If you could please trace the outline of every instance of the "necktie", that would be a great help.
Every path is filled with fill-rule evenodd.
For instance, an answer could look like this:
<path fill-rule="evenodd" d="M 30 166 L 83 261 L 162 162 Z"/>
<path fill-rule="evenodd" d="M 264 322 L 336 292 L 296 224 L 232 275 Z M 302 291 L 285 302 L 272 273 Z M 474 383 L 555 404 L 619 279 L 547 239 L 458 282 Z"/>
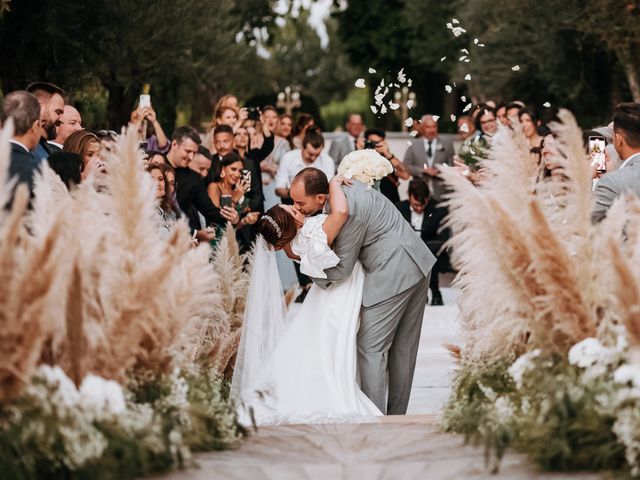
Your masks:
<path fill-rule="evenodd" d="M 429 163 L 431 163 L 432 151 L 432 140 L 428 140 L 427 156 Z"/>

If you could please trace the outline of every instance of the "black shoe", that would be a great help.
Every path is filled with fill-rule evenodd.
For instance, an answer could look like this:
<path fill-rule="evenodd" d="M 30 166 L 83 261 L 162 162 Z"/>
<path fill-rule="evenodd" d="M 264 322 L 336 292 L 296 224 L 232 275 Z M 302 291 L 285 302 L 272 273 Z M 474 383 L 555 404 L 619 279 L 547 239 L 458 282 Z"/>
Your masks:
<path fill-rule="evenodd" d="M 433 293 L 431 303 L 432 306 L 442 306 L 444 305 L 442 296 L 440 292 L 441 291 L 437 291 Z"/>
<path fill-rule="evenodd" d="M 303 288 L 302 292 L 301 292 L 297 298 L 296 298 L 294 303 L 303 303 L 308 293 L 309 289 L 310 288 Z"/>

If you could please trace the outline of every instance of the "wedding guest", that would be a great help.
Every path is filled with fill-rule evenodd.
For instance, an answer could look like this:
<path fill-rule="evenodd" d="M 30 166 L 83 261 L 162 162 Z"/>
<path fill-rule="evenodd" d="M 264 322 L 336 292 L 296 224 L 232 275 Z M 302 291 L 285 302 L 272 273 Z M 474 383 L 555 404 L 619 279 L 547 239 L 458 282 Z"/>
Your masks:
<path fill-rule="evenodd" d="M 139 132 L 141 142 L 146 142 L 145 151 L 155 151 L 165 153 L 168 151 L 170 146 L 169 141 L 161 125 L 157 119 L 156 113 L 151 106 L 147 106 L 140 109 L 134 110 L 131 114 L 130 121 Z"/>
<path fill-rule="evenodd" d="M 329 150 L 329 154 L 333 159 L 337 168 L 344 157 L 344 156 L 358 148 L 357 143 L 365 128 L 361 114 L 353 113 L 349 115 L 349 116 L 345 124 L 346 133 L 335 139 L 332 142 Z"/>
<path fill-rule="evenodd" d="M 440 201 L 445 189 L 440 178 L 437 166 L 445 164 L 452 167 L 453 163 L 454 150 L 452 141 L 439 137 L 437 122 L 431 114 L 425 114 L 422 118 L 418 128 L 422 138 L 414 139 L 405 153 L 404 160 L 404 164 L 415 179 L 424 179 L 428 186 L 432 197 L 436 201 Z"/>
<path fill-rule="evenodd" d="M 522 129 L 522 131 L 529 145 L 532 159 L 538 164 L 540 160 L 540 153 L 542 138 L 538 133 L 538 129 L 541 125 L 541 123 L 537 113 L 532 109 L 528 108 L 524 108 L 519 111 L 518 116 Z"/>
<path fill-rule="evenodd" d="M 83 165 L 82 160 L 80 155 L 75 153 L 70 152 L 58 151 L 59 152 L 54 152 L 48 157 L 47 162 L 50 167 L 60 178 L 67 188 L 69 190 L 70 190 L 79 184 L 82 178 L 81 175 Z"/>
<path fill-rule="evenodd" d="M 513 123 L 518 121 L 519 111 L 526 107 L 523 102 L 516 101 L 512 101 L 505 106 L 506 122 L 505 126 L 512 127 Z"/>
<path fill-rule="evenodd" d="M 147 152 L 148 156 L 148 163 L 157 165 L 162 164 L 166 165 L 168 162 L 167 158 L 165 153 L 157 151 L 149 151 Z"/>
<path fill-rule="evenodd" d="M 430 197 L 428 187 L 423 180 L 417 179 L 410 182 L 408 190 L 409 199 L 396 204 L 402 215 L 411 225 L 413 229 L 421 238 L 437 259 L 431 274 L 429 287 L 431 291 L 431 305 L 438 306 L 443 305 L 443 300 L 439 285 L 439 275 L 445 259 L 442 247 L 447 239 L 446 231 L 441 231 L 440 227 L 446 217 L 447 209 L 438 206 Z"/>
<path fill-rule="evenodd" d="M 287 141 L 291 151 L 295 148 L 293 141 L 292 130 L 293 132 L 293 117 L 287 114 L 283 114 L 280 118 L 278 126 L 278 135 L 283 138 Z"/>
<path fill-rule="evenodd" d="M 213 145 L 215 152 L 212 156 L 212 165 L 210 169 L 209 181 L 213 181 L 219 167 L 220 159 L 224 156 L 233 151 L 235 139 L 233 128 L 227 125 L 218 125 L 213 131 Z"/>
<path fill-rule="evenodd" d="M 0 114 L 0 124 L 4 127 L 9 118 L 13 118 L 14 132 L 10 140 L 11 148 L 9 160 L 8 179 L 16 178 L 18 184 L 25 184 L 31 193 L 33 192 L 34 176 L 39 170 L 39 162 L 32 152 L 37 146 L 42 134 L 41 129 L 41 107 L 36 97 L 25 91 L 17 91 L 8 94 L 3 98 Z"/>
<path fill-rule="evenodd" d="M 233 128 L 237 126 L 239 118 L 238 111 L 231 107 L 227 107 L 223 106 L 216 110 L 214 120 L 214 126 L 226 125 Z"/>
<path fill-rule="evenodd" d="M 218 101 L 214 109 L 214 112 L 217 112 L 220 108 L 225 107 L 229 107 L 237 111 L 239 109 L 239 105 L 238 100 L 236 96 L 232 94 L 228 94 L 221 97 Z"/>
<path fill-rule="evenodd" d="M 471 116 L 467 115 L 463 115 L 458 118 L 457 123 L 457 128 L 459 140 L 463 142 L 469 138 L 473 137 L 475 135 L 477 128 Z"/>
<path fill-rule="evenodd" d="M 380 183 L 380 192 L 390 200 L 394 205 L 400 201 L 398 189 L 400 179 L 408 180 L 411 176 L 408 170 L 403 164 L 390 150 L 386 137 L 386 133 L 384 130 L 372 128 L 367 130 L 364 134 L 364 147 L 374 149 L 391 163 L 394 169 L 392 173 L 383 178 Z"/>
<path fill-rule="evenodd" d="M 256 231 L 252 227 L 260 217 L 260 211 L 252 211 L 250 191 L 250 180 L 242 175 L 245 165 L 241 157 L 233 151 L 222 157 L 219 170 L 214 181 L 209 184 L 207 190 L 210 199 L 217 208 L 221 208 L 223 196 L 230 197 L 231 207 L 237 211 L 241 221 L 236 225 L 238 242 L 240 242 L 242 251 L 247 251 L 255 239 Z M 217 237 L 221 237 L 223 232 L 219 231 Z"/>
<path fill-rule="evenodd" d="M 476 132 L 475 136 L 477 140 L 482 139 L 489 143 L 494 134 L 497 132 L 497 125 L 496 116 L 493 109 L 487 106 L 485 106 L 478 109 L 475 116 L 475 128 Z"/>
<path fill-rule="evenodd" d="M 212 156 L 210 152 L 207 148 L 202 145 L 200 145 L 193 159 L 189 162 L 188 167 L 190 168 L 200 175 L 204 180 L 208 174 L 211 167 L 212 161 Z"/>
<path fill-rule="evenodd" d="M 167 183 L 167 178 L 160 165 L 149 165 L 148 170 L 156 185 L 157 215 L 156 219 L 158 233 L 164 238 L 168 237 L 174 224 L 179 219 L 179 212 L 175 209 Z"/>
<path fill-rule="evenodd" d="M 624 162 L 618 169 L 604 175 L 598 182 L 594 191 L 594 204 L 591 218 L 594 223 L 600 222 L 606 215 L 614 200 L 627 191 L 640 197 L 640 103 L 621 103 L 615 107 L 614 112 L 613 127 L 614 131 L 613 144 L 618 155 Z"/>
<path fill-rule="evenodd" d="M 112 130 L 101 129 L 94 131 L 94 133 L 100 141 L 101 147 L 101 153 L 104 161 L 109 154 L 113 153 L 115 146 L 115 142 L 117 138 L 117 133 Z"/>
<path fill-rule="evenodd" d="M 45 82 L 35 82 L 28 85 L 25 90 L 33 95 L 37 98 L 41 108 L 41 114 L 40 118 L 42 126 L 42 136 L 34 152 L 35 157 L 40 161 L 46 159 L 52 151 L 46 141 L 56 139 L 56 129 L 60 122 L 60 116 L 63 115 L 65 102 L 63 97 L 65 94 L 64 90 L 53 84 Z"/>
<path fill-rule="evenodd" d="M 507 115 L 507 111 L 506 104 L 502 103 L 498 104 L 495 110 L 495 114 L 498 121 L 503 125 L 508 127 L 510 124 Z"/>
<path fill-rule="evenodd" d="M 77 109 L 70 105 L 64 105 L 63 114 L 59 120 L 59 125 L 56 130 L 56 138 L 48 141 L 49 145 L 56 151 L 61 151 L 64 143 L 68 136 L 75 132 L 83 129 L 81 115 Z"/>
<path fill-rule="evenodd" d="M 83 181 L 92 174 L 100 172 L 104 173 L 104 163 L 100 155 L 101 147 L 100 139 L 93 133 L 88 131 L 82 130 L 72 133 L 66 140 L 63 146 L 63 151 L 68 152 L 76 153 L 80 155 L 82 162 L 81 177 Z"/>
<path fill-rule="evenodd" d="M 298 116 L 292 132 L 293 137 L 292 140 L 295 148 L 302 148 L 302 142 L 304 138 L 306 132 L 308 128 L 315 125 L 314 119 L 312 115 L 307 113 L 300 113 Z"/>
<path fill-rule="evenodd" d="M 188 167 L 189 162 L 193 159 L 201 142 L 200 134 L 191 127 L 177 127 L 172 136 L 171 146 L 167 156 L 169 163 L 175 170 L 176 199 L 181 210 L 186 213 L 193 206 L 204 216 L 208 224 L 223 225 L 228 221 L 235 225 L 239 220 L 237 213 L 234 209 L 225 207 L 220 209 L 213 204 L 207 193 L 207 188 L 205 182 L 200 175 Z"/>

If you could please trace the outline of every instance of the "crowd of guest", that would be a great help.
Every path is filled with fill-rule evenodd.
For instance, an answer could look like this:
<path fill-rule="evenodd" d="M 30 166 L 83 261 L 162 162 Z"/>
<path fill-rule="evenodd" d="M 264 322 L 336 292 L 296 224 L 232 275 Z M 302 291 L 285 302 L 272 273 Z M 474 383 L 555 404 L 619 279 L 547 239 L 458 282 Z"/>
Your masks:
<path fill-rule="evenodd" d="M 476 184 L 482 181 L 482 162 L 499 128 L 508 128 L 518 133 L 529 150 L 530 161 L 539 166 L 542 178 L 562 179 L 563 175 L 553 135 L 536 110 L 518 101 L 500 104 L 490 101 L 477 105 L 468 113 L 457 118 L 458 141 L 439 135 L 438 116 L 427 113 L 414 123 L 413 137 L 401 160 L 392 152 L 385 130 L 366 127 L 362 114 L 352 113 L 345 120 L 343 133 L 334 137 L 329 147 L 313 116 L 304 112 L 294 116 L 282 114 L 273 106 L 243 107 L 234 95 L 225 95 L 216 104 L 208 131 L 201 132 L 190 126 L 179 126 L 168 138 L 151 104 L 132 106 L 129 127 L 137 131 L 146 169 L 156 186 L 156 200 L 159 233 L 168 234 L 176 221 L 187 221 L 196 241 L 208 242 L 214 247 L 228 224 L 233 225 L 243 252 L 250 248 L 256 237 L 256 224 L 265 210 L 278 203 L 293 204 L 288 191 L 292 180 L 303 168 L 316 167 L 332 178 L 344 156 L 356 150 L 373 149 L 390 162 L 394 171 L 380 181 L 379 191 L 396 205 L 406 219 L 438 258 L 431 280 L 431 304 L 441 305 L 443 301 L 439 286 L 439 272 L 447 268 L 448 260 L 443 247 L 449 234 L 442 227 L 447 212 L 442 203 L 446 190 L 439 174 L 444 165 L 456 168 Z M 108 161 L 118 134 L 111 130 L 85 130 L 82 124 L 82 113 L 66 101 L 67 95 L 63 89 L 50 83 L 38 82 L 4 96 L 0 118 L 3 124 L 12 117 L 14 126 L 9 174 L 33 190 L 34 176 L 46 161 L 70 190 L 90 178 L 108 174 Z M 624 104 L 616 107 L 612 125 L 585 133 L 585 138 L 604 137 L 606 164 L 594 170 L 594 178 L 601 178 L 595 188 L 594 222 L 601 220 L 615 198 L 628 189 L 640 195 L 637 169 L 640 173 L 640 104 Z M 311 283 L 295 265 L 302 292 L 298 300 L 303 299 Z M 408 199 L 401 202 L 399 186 L 409 180 Z"/>

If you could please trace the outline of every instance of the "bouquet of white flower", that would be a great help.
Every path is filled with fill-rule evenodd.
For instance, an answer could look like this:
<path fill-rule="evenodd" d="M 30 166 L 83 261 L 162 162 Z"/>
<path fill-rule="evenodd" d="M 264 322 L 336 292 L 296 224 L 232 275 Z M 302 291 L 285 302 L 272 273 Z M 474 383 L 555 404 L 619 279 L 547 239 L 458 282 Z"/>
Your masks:
<path fill-rule="evenodd" d="M 363 150 L 357 150 L 346 155 L 343 159 L 338 168 L 338 175 L 342 175 L 346 178 L 358 180 L 366 184 L 370 187 L 373 186 L 376 181 L 380 180 L 394 171 L 393 167 L 389 161 L 373 149 L 365 149 Z"/>

